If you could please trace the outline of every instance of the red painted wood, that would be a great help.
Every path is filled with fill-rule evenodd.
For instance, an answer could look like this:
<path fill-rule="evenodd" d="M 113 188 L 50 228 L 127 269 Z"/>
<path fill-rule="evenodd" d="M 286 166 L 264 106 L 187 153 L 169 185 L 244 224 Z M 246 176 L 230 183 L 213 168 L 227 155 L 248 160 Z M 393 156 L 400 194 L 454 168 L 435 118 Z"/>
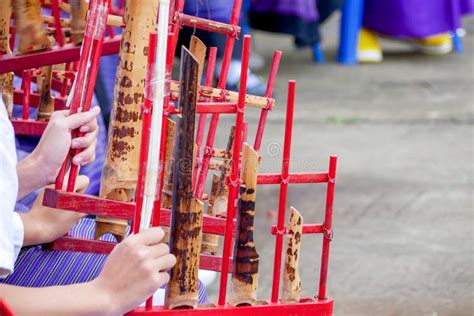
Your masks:
<path fill-rule="evenodd" d="M 133 216 L 135 207 L 135 203 L 117 201 L 100 198 L 95 196 L 55 190 L 49 188 L 44 191 L 43 205 L 53 208 L 61 209 L 98 215 L 108 216 L 120 219 L 131 220 Z"/>
<path fill-rule="evenodd" d="M 59 110 L 60 109 L 64 109 L 64 108 L 66 104 L 66 98 L 62 97 L 58 95 L 54 97 L 54 101 L 55 109 Z M 29 106 L 34 108 L 38 107 L 40 96 L 38 93 L 34 92 L 30 92 L 29 103 L 30 101 Z M 24 93 L 23 90 L 17 89 L 15 89 L 14 92 L 13 103 L 16 104 L 22 104 L 23 102 Z"/>
<path fill-rule="evenodd" d="M 235 307 L 228 305 L 217 306 L 201 305 L 196 310 L 169 310 L 161 306 L 154 307 L 148 310 L 142 307 L 134 310 L 126 314 L 136 316 L 148 315 L 189 316 L 219 316 L 223 315 L 230 316 L 261 316 L 265 315 L 278 316 L 323 316 L 332 315 L 333 309 L 333 300 L 329 298 L 324 300 L 318 300 L 311 298 L 303 299 L 297 304 L 284 304 L 280 302 L 276 303 L 265 302 L 259 302 L 260 305 Z"/>
<path fill-rule="evenodd" d="M 318 234 L 323 232 L 323 224 L 304 224 L 302 233 L 305 234 Z M 272 235 L 276 235 L 278 231 L 276 225 L 272 225 L 271 232 Z M 281 234 L 287 234 L 287 230 L 285 225 Z"/>
<path fill-rule="evenodd" d="M 50 244 L 45 245 L 45 247 L 51 250 L 63 251 L 80 252 L 91 253 L 104 254 L 108 254 L 112 251 L 116 244 L 116 243 L 107 242 L 103 241 L 82 239 L 70 237 L 66 236 L 59 239 Z"/>
<path fill-rule="evenodd" d="M 51 250 L 62 251 L 79 252 L 90 253 L 105 254 L 109 254 L 117 244 L 116 243 L 94 240 L 75 238 L 66 236 L 61 238 L 60 238 L 52 243 L 44 245 L 44 247 Z M 215 271 L 221 271 L 221 266 L 222 259 L 220 256 L 216 256 L 204 254 L 200 254 L 200 269 Z M 232 262 L 233 258 L 229 258 L 229 264 L 232 268 Z M 232 272 L 232 270 L 228 272 Z"/>
<path fill-rule="evenodd" d="M 328 181 L 328 173 L 290 173 L 288 176 L 288 183 L 294 184 L 309 183 L 324 183 Z M 267 174 L 259 174 L 257 178 L 257 184 L 280 184 L 282 179 L 281 174 L 275 173 L 269 173 Z"/>
<path fill-rule="evenodd" d="M 12 124 L 16 135 L 39 136 L 43 134 L 45 127 L 46 129 L 47 122 L 43 122 L 32 120 L 26 120 L 13 118 L 11 121 Z"/>
<path fill-rule="evenodd" d="M 101 215 L 121 219 L 132 220 L 135 213 L 135 204 L 133 203 L 105 199 L 90 195 L 68 192 L 47 188 L 44 195 L 43 201 L 43 205 L 48 207 L 97 215 Z M 221 235 L 225 235 L 226 219 L 224 218 L 216 217 L 205 214 L 203 217 L 203 232 L 208 233 Z M 171 213 L 169 209 L 161 209 L 160 225 L 165 226 L 169 226 Z M 233 224 L 235 227 L 235 218 Z"/>
<path fill-rule="evenodd" d="M 72 44 L 67 44 L 62 47 L 56 47 L 49 51 L 41 52 L 33 54 L 18 56 L 11 54 L 0 56 L 0 73 L 4 73 L 12 71 L 16 71 L 33 68 L 51 65 L 71 62 L 79 60 L 81 47 L 75 46 Z M 108 39 L 104 40 L 103 48 L 101 56 L 113 55 L 118 53 L 120 48 L 120 36 L 117 36 L 112 39 Z"/>

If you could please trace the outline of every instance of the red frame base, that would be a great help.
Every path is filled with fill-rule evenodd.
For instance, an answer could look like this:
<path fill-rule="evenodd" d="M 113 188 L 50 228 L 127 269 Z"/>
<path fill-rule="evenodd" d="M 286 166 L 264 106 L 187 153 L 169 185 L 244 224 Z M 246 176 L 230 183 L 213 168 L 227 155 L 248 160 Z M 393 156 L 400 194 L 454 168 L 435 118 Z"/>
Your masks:
<path fill-rule="evenodd" d="M 279 316 L 327 316 L 332 315 L 333 309 L 333 299 L 329 298 L 322 300 L 314 298 L 306 298 L 301 300 L 298 304 L 271 303 L 266 301 L 260 301 L 260 305 L 236 307 L 228 305 L 220 306 L 214 306 L 213 304 L 201 305 L 197 309 L 181 310 L 170 310 L 160 306 L 150 308 L 142 307 L 134 310 L 126 314 L 135 316 L 148 315 L 156 315 L 205 316 L 220 316 L 224 314 L 227 316 L 262 316 L 266 315 Z"/>

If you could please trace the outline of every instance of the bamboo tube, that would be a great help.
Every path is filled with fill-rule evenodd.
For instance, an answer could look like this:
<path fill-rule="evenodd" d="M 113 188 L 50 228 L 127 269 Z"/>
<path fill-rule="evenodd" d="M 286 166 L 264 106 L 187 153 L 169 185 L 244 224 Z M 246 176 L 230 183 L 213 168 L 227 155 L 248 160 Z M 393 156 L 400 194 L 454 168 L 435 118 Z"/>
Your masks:
<path fill-rule="evenodd" d="M 75 45 L 79 45 L 82 42 L 86 25 L 86 18 L 88 7 L 88 3 L 84 0 L 69 0 L 71 17 L 70 23 L 71 31 L 71 40 Z"/>
<path fill-rule="evenodd" d="M 165 159 L 163 169 L 164 174 L 163 189 L 162 207 L 167 209 L 171 209 L 172 205 L 171 197 L 171 193 L 173 189 L 173 168 L 174 156 L 173 149 L 175 142 L 176 123 L 172 120 L 168 118 L 167 134 L 165 154 Z"/>
<path fill-rule="evenodd" d="M 231 155 L 234 142 L 235 134 L 235 128 L 236 127 L 232 126 L 228 140 L 226 151 L 229 153 L 228 158 L 224 159 L 224 163 L 222 167 L 221 166 L 221 171 L 219 183 L 216 198 L 213 205 L 212 209 L 213 215 L 221 217 L 226 217 L 227 209 L 228 194 L 229 190 L 228 186 L 226 182 L 226 177 L 230 172 L 232 159 Z"/>
<path fill-rule="evenodd" d="M 48 38 L 45 30 L 43 26 L 44 22 L 41 13 L 41 7 L 40 0 L 13 0 L 13 11 L 15 15 L 15 27 L 19 38 L 19 42 L 17 50 L 17 54 L 21 54 L 29 52 L 48 49 L 52 47 L 52 40 Z"/>
<path fill-rule="evenodd" d="M 37 78 L 37 92 L 40 94 L 40 98 L 38 108 L 38 121 L 48 121 L 54 111 L 54 98 L 51 93 L 52 76 L 53 66 L 46 66 L 41 68 L 41 74 Z"/>
<path fill-rule="evenodd" d="M 249 145 L 246 143 L 243 144 L 241 177 L 245 185 L 240 186 L 240 195 L 238 207 L 236 246 L 234 252 L 234 269 L 232 277 L 232 290 L 230 298 L 230 303 L 235 306 L 249 305 L 253 305 L 257 299 L 258 273 L 259 256 L 255 247 L 254 236 L 254 222 L 257 181 L 258 163 L 258 153 Z"/>
<path fill-rule="evenodd" d="M 9 44 L 10 34 L 10 28 L 12 9 L 12 0 L 2 0 L 0 3 L 0 55 L 11 54 L 12 52 Z M 9 117 L 13 116 L 12 115 L 13 107 L 13 79 L 15 73 L 11 72 L 0 74 L 0 89 L 2 100 L 6 107 Z"/>
<path fill-rule="evenodd" d="M 288 243 L 285 262 L 285 266 L 283 278 L 283 283 L 282 302 L 287 303 L 297 303 L 300 301 L 301 287 L 301 281 L 299 271 L 299 264 L 301 241 L 303 226 L 303 218 L 299 212 L 295 208 L 291 207 L 287 238 Z"/>
<path fill-rule="evenodd" d="M 214 255 L 216 254 L 218 250 L 219 240 L 219 236 L 214 234 L 203 233 L 203 239 L 201 251 L 203 253 L 208 253 Z M 211 190 L 208 203 L 207 214 L 212 216 L 216 215 L 213 212 L 213 206 L 217 193 L 220 178 L 217 174 L 213 174 Z"/>
<path fill-rule="evenodd" d="M 202 75 L 205 62 L 206 52 L 207 48 L 203 42 L 197 37 L 193 35 L 191 38 L 190 43 L 189 50 L 191 53 L 196 59 L 199 65 L 198 79 L 198 83 L 199 85 L 202 79 Z"/>
<path fill-rule="evenodd" d="M 177 262 L 171 271 L 171 275 L 167 290 L 165 304 L 170 309 L 196 308 L 198 301 L 198 281 L 199 259 L 201 245 L 202 213 L 203 203 L 193 197 L 192 176 L 192 163 L 194 147 L 195 115 L 197 96 L 198 70 L 198 62 L 186 48 L 182 46 L 181 55 L 180 79 L 182 88 L 180 93 L 179 104 L 183 114 L 178 124 L 178 134 L 175 146 L 175 155 L 172 215 L 170 229 L 170 250 L 176 256 Z"/>
<path fill-rule="evenodd" d="M 124 201 L 134 201 L 138 172 L 140 145 L 140 137 L 142 126 L 142 121 L 140 115 L 141 106 L 144 100 L 145 83 L 148 47 L 148 37 L 150 32 L 155 31 L 158 4 L 158 0 L 126 1 L 124 20 L 126 24 L 121 40 L 120 61 L 117 70 L 108 139 L 107 155 L 102 175 L 100 196 L 110 199 Z M 96 221 L 96 239 L 105 233 L 110 232 L 120 241 L 125 236 L 127 221 L 112 220 L 99 216 Z"/>

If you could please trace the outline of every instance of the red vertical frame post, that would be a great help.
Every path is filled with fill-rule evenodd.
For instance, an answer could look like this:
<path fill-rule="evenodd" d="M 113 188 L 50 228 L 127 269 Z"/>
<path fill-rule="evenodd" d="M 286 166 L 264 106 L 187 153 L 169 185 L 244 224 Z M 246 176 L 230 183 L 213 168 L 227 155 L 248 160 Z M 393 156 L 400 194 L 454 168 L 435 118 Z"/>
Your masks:
<path fill-rule="evenodd" d="M 271 301 L 274 303 L 278 301 L 281 267 L 282 249 L 283 237 L 285 233 L 285 218 L 288 186 L 289 176 L 290 158 L 292 134 L 295 97 L 295 81 L 291 79 L 288 83 L 288 95 L 287 100 L 286 123 L 284 139 L 283 157 L 280 187 L 279 204 L 277 223 L 277 229 L 275 247 L 272 290 Z"/>
<path fill-rule="evenodd" d="M 222 306 L 226 304 L 226 295 L 229 266 L 229 261 L 231 250 L 233 222 L 236 208 L 236 204 L 238 193 L 238 189 L 240 185 L 239 168 L 240 156 L 242 144 L 245 104 L 248 64 L 250 51 L 251 37 L 247 35 L 245 35 L 243 41 L 241 76 L 241 83 L 239 89 L 239 94 L 237 106 L 234 141 L 231 171 L 230 176 L 226 179 L 228 180 L 229 192 L 227 208 L 226 223 L 221 268 L 219 295 L 218 304 Z"/>
<path fill-rule="evenodd" d="M 93 30 L 92 39 L 91 55 L 92 59 L 89 73 L 87 79 L 84 102 L 82 104 L 83 108 L 82 109 L 83 112 L 89 111 L 94 92 L 95 84 L 99 66 L 99 62 L 102 50 L 105 30 L 110 0 L 102 0 L 100 4 L 103 6 L 103 12 L 98 12 L 96 17 L 97 21 L 96 28 Z M 71 164 L 71 167 L 67 187 L 67 191 L 71 192 L 74 190 L 75 182 L 79 168 L 77 165 Z M 81 150 L 77 149 L 73 149 L 70 157 L 73 157 L 78 154 Z M 73 137 L 82 136 L 85 134 L 77 131 L 73 131 Z"/>
<path fill-rule="evenodd" d="M 196 178 L 200 167 L 202 163 L 201 158 L 201 147 L 205 129 L 207 114 L 205 113 L 200 114 L 198 124 L 196 136 L 196 140 L 197 154 L 195 168 L 193 172 L 193 184 L 196 185 Z M 215 65 L 217 52 L 217 47 L 211 47 L 209 50 L 207 66 L 206 71 L 206 76 L 204 85 L 211 88 L 214 76 Z M 198 189 L 195 187 L 195 191 Z"/>
<path fill-rule="evenodd" d="M 266 89 L 265 97 L 270 98 L 272 97 L 274 87 L 281 57 L 282 53 L 281 51 L 276 51 L 274 54 L 271 67 Z M 262 139 L 268 113 L 272 108 L 274 104 L 267 104 L 267 106 L 262 109 L 260 116 L 254 143 L 254 147 L 255 151 L 259 152 L 261 147 Z"/>
<path fill-rule="evenodd" d="M 200 170 L 196 185 L 195 195 L 199 198 L 202 197 L 210 163 L 210 161 L 212 154 L 212 148 L 214 143 L 219 117 L 219 113 L 214 113 L 211 117 L 206 143 L 206 145 Z M 231 61 L 234 44 L 237 36 L 237 31 L 235 33 L 227 37 L 222 61 L 221 72 L 217 86 L 218 88 L 225 89 L 227 81 L 229 67 Z M 239 20 L 242 0 L 234 0 L 230 24 L 236 27 Z M 241 81 L 239 85 L 243 85 Z"/>
<path fill-rule="evenodd" d="M 327 193 L 326 200 L 325 217 L 323 225 L 323 239 L 322 252 L 320 274 L 319 290 L 318 299 L 322 300 L 326 299 L 326 290 L 327 280 L 328 264 L 330 245 L 331 240 L 333 235 L 332 228 L 332 217 L 333 211 L 334 191 L 335 187 L 336 173 L 337 157 L 333 155 L 330 157 L 329 166 L 328 176 Z"/>
<path fill-rule="evenodd" d="M 52 5 L 51 11 L 54 18 L 55 32 L 55 38 L 59 46 L 62 47 L 64 46 L 64 37 L 62 31 L 60 14 L 59 1 L 61 0 L 51 0 L 51 7 Z"/>
<path fill-rule="evenodd" d="M 136 197 L 135 212 L 131 230 L 133 234 L 138 233 L 140 224 L 145 181 L 148 156 L 148 150 L 150 138 L 151 118 L 151 114 L 153 106 L 152 101 L 152 90 L 153 66 L 155 59 L 157 36 L 157 32 L 151 32 L 149 38 L 149 46 L 147 64 L 147 68 L 145 88 L 145 99 L 142 108 L 142 131 L 140 149 L 140 153 Z"/>
<path fill-rule="evenodd" d="M 23 72 L 23 79 L 22 83 L 23 89 L 23 100 L 22 115 L 22 119 L 26 121 L 29 117 L 30 103 L 30 99 L 31 81 L 32 77 L 31 70 L 27 70 Z"/>
<path fill-rule="evenodd" d="M 165 87 L 166 91 L 163 106 L 162 126 L 160 146 L 159 165 L 158 180 L 156 194 L 155 198 L 154 207 L 152 215 L 151 225 L 155 227 L 160 225 L 160 219 L 162 195 L 162 191 L 164 179 L 164 175 L 163 168 L 164 164 L 166 147 L 168 124 L 168 118 L 170 111 L 170 101 L 169 103 L 171 73 L 173 64 L 174 56 L 172 45 L 174 40 L 174 33 L 169 32 L 167 36 L 168 46 L 167 53 L 166 66 L 166 70 Z"/>

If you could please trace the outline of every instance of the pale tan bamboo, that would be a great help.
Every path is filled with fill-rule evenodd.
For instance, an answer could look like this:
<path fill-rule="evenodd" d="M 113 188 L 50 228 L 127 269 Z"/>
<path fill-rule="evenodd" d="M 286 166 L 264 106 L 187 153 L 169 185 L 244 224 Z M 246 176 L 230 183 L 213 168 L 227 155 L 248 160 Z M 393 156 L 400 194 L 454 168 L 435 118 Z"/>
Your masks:
<path fill-rule="evenodd" d="M 232 277 L 232 289 L 230 299 L 230 303 L 235 306 L 252 305 L 256 302 L 257 296 L 259 255 L 257 254 L 254 238 L 254 223 L 257 181 L 258 165 L 258 154 L 249 144 L 243 143 L 241 178 L 244 184 L 241 187 L 238 207 L 237 224 L 236 247 L 234 253 L 234 269 Z"/>
<path fill-rule="evenodd" d="M 283 283 L 282 302 L 287 303 L 297 303 L 300 301 L 301 289 L 301 280 L 299 270 L 299 265 L 301 241 L 303 226 L 303 218 L 299 212 L 295 208 L 291 207 L 287 238 L 287 248 L 283 278 Z"/>
<path fill-rule="evenodd" d="M 149 33 L 156 30 L 158 0 L 133 0 L 126 2 L 124 19 L 125 27 L 121 40 L 120 61 L 117 70 L 108 139 L 107 155 L 102 175 L 100 196 L 115 200 L 128 201 L 134 201 L 137 181 L 142 123 L 140 112 L 144 99 Z M 127 225 L 126 221 L 111 220 L 98 216 L 96 228 L 96 239 L 104 233 L 111 231 L 119 241 L 124 237 Z"/>

